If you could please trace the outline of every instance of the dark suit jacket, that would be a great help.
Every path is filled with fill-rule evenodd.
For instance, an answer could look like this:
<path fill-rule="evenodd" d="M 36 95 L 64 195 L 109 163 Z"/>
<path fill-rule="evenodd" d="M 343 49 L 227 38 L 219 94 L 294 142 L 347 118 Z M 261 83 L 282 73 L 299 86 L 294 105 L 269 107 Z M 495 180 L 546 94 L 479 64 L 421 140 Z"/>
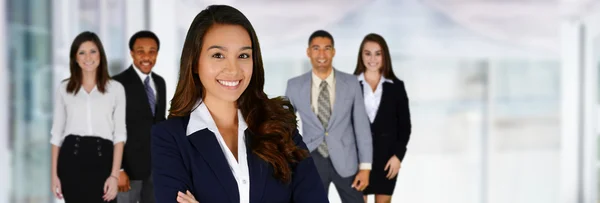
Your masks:
<path fill-rule="evenodd" d="M 186 137 L 187 124 L 190 116 L 172 118 L 153 127 L 152 134 L 152 160 L 153 180 L 156 202 L 164 203 L 169 202 L 176 202 L 177 192 L 189 190 L 199 202 L 224 202 L 239 203 L 239 193 L 236 180 L 214 134 L 207 129 L 201 130 Z M 328 202 L 325 190 L 311 156 L 292 166 L 293 171 L 291 183 L 285 184 L 274 178 L 272 166 L 250 151 L 251 142 L 246 140 L 248 165 L 250 177 L 250 203 L 298 202 L 315 203 Z M 307 149 L 301 137 L 296 131 L 293 139 L 297 146 Z M 246 129 L 246 138 L 253 136 L 250 131 Z"/>
<path fill-rule="evenodd" d="M 151 129 L 154 124 L 165 120 L 166 104 L 166 85 L 164 79 L 156 73 L 152 73 L 151 75 L 155 85 L 157 96 L 155 111 L 155 116 L 152 115 L 145 90 L 143 82 L 131 65 L 128 69 L 117 75 L 113 76 L 113 79 L 121 83 L 125 89 L 126 97 L 126 118 L 127 140 L 124 149 L 122 167 L 128 175 L 131 180 L 143 180 L 148 179 L 151 173 L 150 154 L 150 141 Z"/>
<path fill-rule="evenodd" d="M 387 162 L 388 159 L 393 155 L 395 155 L 402 161 L 405 156 L 407 149 L 407 145 L 409 141 L 411 132 L 411 124 L 409 106 L 409 102 L 403 81 L 395 79 L 394 78 L 393 83 L 384 82 L 382 85 L 382 97 L 374 121 L 371 125 L 371 129 L 373 137 L 374 148 L 378 148 L 375 152 L 373 157 L 379 157 Z M 370 88 L 368 85 L 361 82 L 361 86 L 364 88 Z"/>

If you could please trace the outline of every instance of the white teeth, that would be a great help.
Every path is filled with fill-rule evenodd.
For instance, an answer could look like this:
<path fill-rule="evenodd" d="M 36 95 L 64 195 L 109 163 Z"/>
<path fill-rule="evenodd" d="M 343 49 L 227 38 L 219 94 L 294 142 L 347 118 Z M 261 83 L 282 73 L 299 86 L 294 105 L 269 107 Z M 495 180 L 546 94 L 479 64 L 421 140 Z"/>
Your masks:
<path fill-rule="evenodd" d="M 147 63 L 142 63 L 142 65 L 147 66 L 151 64 L 149 63 L 145 62 Z"/>
<path fill-rule="evenodd" d="M 225 86 L 233 87 L 238 85 L 240 81 L 239 80 L 237 81 L 228 81 L 218 80 L 219 83 Z"/>
<path fill-rule="evenodd" d="M 321 63 L 325 63 L 326 60 L 317 60 L 317 62 Z"/>

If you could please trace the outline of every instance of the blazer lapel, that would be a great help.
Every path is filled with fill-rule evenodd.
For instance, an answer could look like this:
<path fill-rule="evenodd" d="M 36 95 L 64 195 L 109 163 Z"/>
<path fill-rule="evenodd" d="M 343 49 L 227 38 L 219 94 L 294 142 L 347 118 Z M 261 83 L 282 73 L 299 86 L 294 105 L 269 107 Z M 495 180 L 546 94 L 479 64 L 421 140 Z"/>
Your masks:
<path fill-rule="evenodd" d="M 249 171 L 250 179 L 250 202 L 261 202 L 264 193 L 264 189 L 268 172 L 269 167 L 267 162 L 263 161 L 262 159 L 252 152 L 251 145 L 251 139 L 253 135 L 249 130 L 246 130 L 246 143 L 247 159 Z"/>
<path fill-rule="evenodd" d="M 229 197 L 231 202 L 239 202 L 239 192 L 237 187 L 237 183 L 230 168 L 226 158 L 218 142 L 215 137 L 214 133 L 207 129 L 203 129 L 192 134 L 187 137 L 193 146 L 202 156 L 214 173 L 219 180 L 222 187 L 227 193 Z"/>
<path fill-rule="evenodd" d="M 163 86 L 162 83 L 157 82 L 158 80 L 156 74 L 152 74 L 152 78 L 154 82 L 156 90 L 156 96 L 155 94 L 156 99 L 155 108 L 155 120 L 160 120 L 159 117 L 159 116 L 163 117 L 162 119 L 164 119 L 164 111 L 163 107 L 165 106 L 166 100 L 162 95 L 165 95 L 166 87 Z M 152 111 L 149 108 L 150 112 Z M 160 113 L 158 112 L 161 111 Z"/>
<path fill-rule="evenodd" d="M 139 94 L 139 98 L 143 101 L 146 101 L 141 103 L 147 107 L 147 114 L 152 116 L 152 112 L 149 104 L 147 95 L 146 93 L 144 84 L 142 80 L 139 75 L 138 75 L 134 69 L 136 67 L 130 66 L 129 70 L 128 68 L 129 76 L 133 82 L 134 81 L 135 81 L 133 85 L 138 90 L 134 91 Z"/>
<path fill-rule="evenodd" d="M 335 121 L 338 116 L 340 110 L 343 98 L 342 95 L 344 95 L 346 88 L 344 88 L 348 85 L 346 81 L 342 79 L 341 75 L 338 71 L 334 69 L 335 73 L 334 80 L 335 78 L 335 100 L 333 105 L 332 114 L 330 119 L 328 123 L 328 129 L 330 128 Z"/>
<path fill-rule="evenodd" d="M 388 92 L 392 90 L 389 89 L 391 84 L 386 82 L 383 82 L 382 85 L 382 94 L 380 102 L 374 119 L 373 122 L 374 123 L 380 119 L 381 115 L 383 110 L 389 110 L 393 108 L 389 108 L 385 105 L 388 105 L 388 102 L 391 102 L 389 97 L 390 96 L 390 92 Z"/>
<path fill-rule="evenodd" d="M 311 120 L 312 122 L 322 130 L 324 130 L 322 125 L 313 110 L 311 102 L 312 102 L 312 97 L 311 93 L 312 85 L 312 72 L 309 72 L 304 76 L 305 78 L 303 83 L 300 88 L 299 95 L 299 99 L 301 99 L 301 103 L 297 105 L 302 105 L 304 109 L 308 109 L 310 111 L 309 116 L 309 118 L 301 118 L 304 119 Z"/>

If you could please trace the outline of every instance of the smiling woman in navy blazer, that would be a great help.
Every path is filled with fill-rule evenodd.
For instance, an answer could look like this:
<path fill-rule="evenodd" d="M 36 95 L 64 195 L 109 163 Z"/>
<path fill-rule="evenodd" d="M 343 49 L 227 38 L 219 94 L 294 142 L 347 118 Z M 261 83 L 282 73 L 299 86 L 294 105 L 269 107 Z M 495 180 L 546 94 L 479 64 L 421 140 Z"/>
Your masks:
<path fill-rule="evenodd" d="M 313 203 L 328 202 L 325 191 L 313 161 L 296 129 L 296 118 L 290 103 L 280 98 L 269 99 L 263 90 L 264 84 L 264 72 L 258 39 L 253 28 L 247 18 L 237 9 L 227 6 L 210 6 L 197 15 L 189 28 L 182 52 L 179 81 L 172 102 L 168 120 L 154 126 L 152 132 L 152 167 L 156 202 L 201 202 L 205 203 L 220 202 L 253 202 L 308 202 Z"/>

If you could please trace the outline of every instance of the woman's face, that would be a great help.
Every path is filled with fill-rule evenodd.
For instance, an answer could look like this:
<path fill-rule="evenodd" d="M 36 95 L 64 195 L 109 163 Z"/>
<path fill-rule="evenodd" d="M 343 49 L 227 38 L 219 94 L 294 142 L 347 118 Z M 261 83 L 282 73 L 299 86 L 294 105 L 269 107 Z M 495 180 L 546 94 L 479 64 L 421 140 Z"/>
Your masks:
<path fill-rule="evenodd" d="M 223 102 L 236 102 L 248 86 L 250 82 L 253 70 L 252 43 L 249 34 L 242 26 L 236 25 L 222 25 L 216 24 L 211 26 L 204 36 L 199 59 L 198 74 L 203 87 L 205 99 L 217 100 Z"/>
<path fill-rule="evenodd" d="M 377 42 L 368 41 L 364 44 L 362 52 L 362 58 L 365 68 L 366 66 L 366 71 L 380 71 L 382 64 L 383 58 L 382 54 L 383 54 L 380 46 Z"/>
<path fill-rule="evenodd" d="M 76 60 L 78 64 L 82 69 L 83 72 L 95 72 L 97 69 L 99 65 L 100 61 L 100 53 L 95 43 L 91 41 L 87 41 L 85 42 L 84 42 L 80 45 L 76 54 Z"/>

